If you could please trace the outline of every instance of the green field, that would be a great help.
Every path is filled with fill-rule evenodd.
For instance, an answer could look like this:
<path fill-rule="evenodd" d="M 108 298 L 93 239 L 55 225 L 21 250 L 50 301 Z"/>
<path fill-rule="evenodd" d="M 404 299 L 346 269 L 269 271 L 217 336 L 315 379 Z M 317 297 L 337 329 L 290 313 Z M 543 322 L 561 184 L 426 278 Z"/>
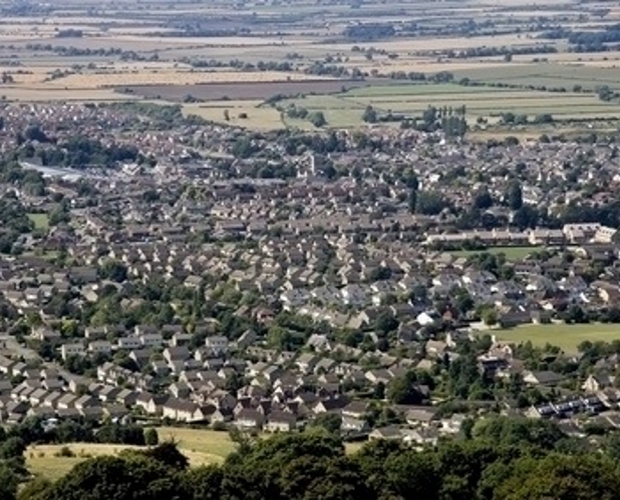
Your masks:
<path fill-rule="evenodd" d="M 614 340 L 620 340 L 620 325 L 606 324 L 590 324 L 580 325 L 552 324 L 550 325 L 528 325 L 506 330 L 498 330 L 492 332 L 498 340 L 508 342 L 521 343 L 529 341 L 538 346 L 543 346 L 548 343 L 560 347 L 565 353 L 575 353 L 579 344 L 584 341 L 601 341 L 610 342 Z"/>
<path fill-rule="evenodd" d="M 48 214 L 44 213 L 30 213 L 27 214 L 29 218 L 34 224 L 36 229 L 47 230 L 49 227 L 49 218 Z"/>
<path fill-rule="evenodd" d="M 468 257 L 475 254 L 484 253 L 488 253 L 496 255 L 503 253 L 506 257 L 507 260 L 515 261 L 523 259 L 534 252 L 543 250 L 543 247 L 537 246 L 527 246 L 525 247 L 491 247 L 484 250 L 464 250 L 451 252 L 451 254 L 457 257 Z"/>
<path fill-rule="evenodd" d="M 570 91 L 573 85 L 572 81 L 562 83 L 559 75 L 554 81 L 554 86 L 567 86 L 569 91 L 564 93 L 522 89 L 512 89 L 489 87 L 469 87 L 456 84 L 418 84 L 414 83 L 383 85 L 355 89 L 348 92 L 332 95 L 312 95 L 284 100 L 279 104 L 285 108 L 291 104 L 311 111 L 324 111 L 329 127 L 338 128 L 363 126 L 362 115 L 366 106 L 371 106 L 381 113 L 393 112 L 400 113 L 413 117 L 421 115 L 429 106 L 442 107 L 457 107 L 465 104 L 470 123 L 480 116 L 486 118 L 493 122 L 502 113 L 527 114 L 532 120 L 536 115 L 551 114 L 557 119 L 584 119 L 597 117 L 620 118 L 620 107 L 618 103 L 601 101 L 595 94 Z M 526 84 L 528 75 L 516 76 L 502 76 L 506 82 Z M 488 69 L 483 71 L 487 71 L 478 78 L 482 81 L 495 81 Z M 300 126 L 299 121 L 286 120 L 287 125 Z"/>
<path fill-rule="evenodd" d="M 513 84 L 555 87 L 563 87 L 569 92 L 574 85 L 581 85 L 584 89 L 593 90 L 596 86 L 607 85 L 612 89 L 620 90 L 620 64 L 616 67 L 602 67 L 588 66 L 577 62 L 569 64 L 537 63 L 529 64 L 514 64 L 502 67 L 500 72 L 495 68 L 475 68 L 464 70 L 457 70 L 453 72 L 456 79 L 467 77 L 473 80 L 484 82 L 497 82 Z"/>

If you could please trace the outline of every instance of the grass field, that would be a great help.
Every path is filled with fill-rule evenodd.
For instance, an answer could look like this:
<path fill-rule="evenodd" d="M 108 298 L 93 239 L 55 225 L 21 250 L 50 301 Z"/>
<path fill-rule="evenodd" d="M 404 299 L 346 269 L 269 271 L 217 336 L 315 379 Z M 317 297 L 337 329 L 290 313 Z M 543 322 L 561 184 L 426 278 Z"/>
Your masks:
<path fill-rule="evenodd" d="M 590 324 L 580 325 L 553 324 L 549 325 L 529 325 L 518 327 L 513 329 L 493 331 L 493 335 L 500 341 L 519 343 L 530 341 L 535 345 L 539 346 L 543 346 L 548 343 L 560 347 L 565 353 L 576 353 L 578 345 L 582 342 L 587 340 L 592 341 L 601 341 L 610 342 L 614 340 L 620 340 L 620 325 L 606 324 Z"/>
<path fill-rule="evenodd" d="M 225 123 L 236 126 L 257 130 L 271 130 L 284 128 L 279 111 L 273 108 L 266 106 L 259 106 L 263 101 L 213 101 L 196 104 L 187 104 L 183 105 L 183 111 L 185 115 L 196 115 L 213 122 Z M 229 118 L 228 122 L 225 118 L 224 112 L 228 110 Z M 244 112 L 247 118 L 239 118 Z"/>
<path fill-rule="evenodd" d="M 106 444 L 77 443 L 66 445 L 44 445 L 32 446 L 27 449 L 25 453 L 27 468 L 34 474 L 55 480 L 64 475 L 74 466 L 91 457 L 110 455 L 117 455 L 124 449 L 140 449 L 140 447 Z M 167 427 L 162 427 L 157 429 L 160 441 L 171 439 L 177 442 L 180 450 L 188 457 L 191 466 L 196 466 L 220 463 L 235 449 L 235 445 L 231 440 L 228 433 L 210 430 Z M 67 446 L 76 455 L 73 457 L 63 457 L 55 456 L 63 446 Z M 346 445 L 347 453 L 353 453 L 359 450 L 364 443 L 351 443 Z"/>
<path fill-rule="evenodd" d="M 429 106 L 442 107 L 454 107 L 465 105 L 470 124 L 480 117 L 497 121 L 497 117 L 504 112 L 528 115 L 532 120 L 536 115 L 551 114 L 557 119 L 569 118 L 574 119 L 584 119 L 597 117 L 620 118 L 620 108 L 617 103 L 603 102 L 596 95 L 572 92 L 556 93 L 541 91 L 484 87 L 467 87 L 454 84 L 436 84 L 410 84 L 374 85 L 370 87 L 353 89 L 347 92 L 333 95 L 308 95 L 304 97 L 285 100 L 279 104 L 286 106 L 292 104 L 313 111 L 323 111 L 330 127 L 338 128 L 363 126 L 361 118 L 365 108 L 370 105 L 380 112 L 386 113 L 390 111 L 411 116 L 420 116 Z"/>
<path fill-rule="evenodd" d="M 525 247 L 491 247 L 484 250 L 464 250 L 451 252 L 454 256 L 461 257 L 468 257 L 475 254 L 484 253 L 488 253 L 496 255 L 503 253 L 506 257 L 507 260 L 517 261 L 523 259 L 532 253 L 543 249 L 543 247 L 531 246 Z"/>
<path fill-rule="evenodd" d="M 36 229 L 47 230 L 49 227 L 49 218 L 48 214 L 42 213 L 29 213 L 28 216 L 30 220 L 34 223 Z"/>

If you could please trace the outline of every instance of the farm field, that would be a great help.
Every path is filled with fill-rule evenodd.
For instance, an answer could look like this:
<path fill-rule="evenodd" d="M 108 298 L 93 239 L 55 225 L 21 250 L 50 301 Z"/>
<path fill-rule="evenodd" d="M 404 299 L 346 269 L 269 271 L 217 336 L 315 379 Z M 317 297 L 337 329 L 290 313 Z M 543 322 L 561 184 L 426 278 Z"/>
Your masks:
<path fill-rule="evenodd" d="M 65 474 L 74 466 L 90 457 L 109 455 L 117 455 L 125 449 L 141 449 L 141 447 L 110 444 L 75 443 L 64 445 L 33 445 L 28 448 L 25 453 L 27 467 L 33 474 L 42 476 L 52 480 L 57 479 Z M 235 445 L 230 439 L 228 433 L 202 429 L 162 427 L 157 429 L 160 442 L 171 438 L 178 443 L 179 448 L 188 458 L 192 467 L 222 462 L 235 449 Z M 362 447 L 363 443 L 357 442 L 345 444 L 347 453 L 354 453 Z M 65 445 L 76 455 L 73 457 L 64 457 L 56 456 Z"/>
<path fill-rule="evenodd" d="M 185 115 L 196 115 L 210 121 L 224 123 L 245 128 L 257 130 L 274 130 L 286 127 L 281 118 L 279 111 L 269 106 L 261 105 L 263 101 L 257 100 L 220 101 L 222 100 L 192 104 L 183 104 L 183 111 Z M 224 118 L 227 110 L 229 119 Z M 240 118 L 244 113 L 248 118 Z"/>
<path fill-rule="evenodd" d="M 469 257 L 469 256 L 481 253 L 487 253 L 495 255 L 504 254 L 507 260 L 512 261 L 521 260 L 533 253 L 543 249 L 543 247 L 535 246 L 528 246 L 524 247 L 493 247 L 483 250 L 466 250 L 450 252 L 453 255 L 457 257 Z"/>
<path fill-rule="evenodd" d="M 569 92 L 575 85 L 579 85 L 586 89 L 593 90 L 597 86 L 607 85 L 614 89 L 620 89 L 620 61 L 617 61 L 617 67 L 595 67 L 577 62 L 566 64 L 539 63 L 535 64 L 512 64 L 504 66 L 500 71 L 495 68 L 486 68 L 482 67 L 463 70 L 458 70 L 453 72 L 457 79 L 465 77 L 484 82 L 498 82 L 512 84 L 557 87 L 564 87 Z"/>
<path fill-rule="evenodd" d="M 380 112 L 402 113 L 409 116 L 420 116 L 429 106 L 442 107 L 456 107 L 465 105 L 470 122 L 479 117 L 490 118 L 498 117 L 502 113 L 527 114 L 532 120 L 536 115 L 551 114 L 555 118 L 588 119 L 599 117 L 620 118 L 620 107 L 616 104 L 599 100 L 596 95 L 571 92 L 562 93 L 489 87 L 470 87 L 453 84 L 412 84 L 377 85 L 328 96 L 312 95 L 283 101 L 279 104 L 286 107 L 292 104 L 313 111 L 323 111 L 330 126 L 337 128 L 362 126 L 361 118 L 365 108 L 370 105 Z"/>
<path fill-rule="evenodd" d="M 561 324 L 551 324 L 549 325 L 528 325 L 506 330 L 494 330 L 490 332 L 500 341 L 519 343 L 530 341 L 535 345 L 542 346 L 548 343 L 559 347 L 566 353 L 575 353 L 579 344 L 584 341 L 599 341 L 610 342 L 614 340 L 620 340 L 620 325 L 614 324 L 577 324 L 573 325 Z"/>
<path fill-rule="evenodd" d="M 189 94 L 198 99 L 207 101 L 220 100 L 265 100 L 278 94 L 291 95 L 314 93 L 320 94 L 341 92 L 341 90 L 371 85 L 369 82 L 348 80 L 320 79 L 321 80 L 289 81 L 237 82 L 204 84 L 200 85 L 132 85 L 124 87 L 133 94 L 142 96 L 149 99 L 159 98 L 167 100 L 180 101 Z"/>

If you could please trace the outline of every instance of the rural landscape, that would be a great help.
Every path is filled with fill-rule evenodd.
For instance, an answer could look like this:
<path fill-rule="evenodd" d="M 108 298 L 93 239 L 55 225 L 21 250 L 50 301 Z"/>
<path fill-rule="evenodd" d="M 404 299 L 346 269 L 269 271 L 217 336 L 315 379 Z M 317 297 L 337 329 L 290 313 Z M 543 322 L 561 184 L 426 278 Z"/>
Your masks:
<path fill-rule="evenodd" d="M 35 1 L 0 0 L 0 500 L 620 500 L 620 4 L 587 0 L 234 0 Z"/>

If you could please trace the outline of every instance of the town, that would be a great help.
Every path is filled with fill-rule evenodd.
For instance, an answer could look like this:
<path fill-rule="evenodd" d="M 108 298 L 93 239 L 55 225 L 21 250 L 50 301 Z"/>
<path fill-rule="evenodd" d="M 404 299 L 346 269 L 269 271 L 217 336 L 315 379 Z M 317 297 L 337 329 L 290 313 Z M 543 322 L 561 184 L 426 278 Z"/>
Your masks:
<path fill-rule="evenodd" d="M 620 428 L 616 377 L 620 342 L 586 337 L 570 346 L 561 337 L 572 329 L 619 323 L 620 208 L 613 195 L 620 180 L 620 161 L 613 141 L 551 139 L 478 143 L 447 141 L 441 132 L 372 128 L 354 132 L 262 134 L 183 117 L 178 108 L 131 104 L 7 105 L 3 110 L 0 214 L 4 227 L 0 241 L 0 281 L 3 333 L 0 360 L 0 415 L 6 424 L 18 424 L 32 417 L 51 423 L 67 420 L 161 423 L 261 432 L 283 432 L 315 426 L 332 428 L 348 440 L 395 439 L 421 447 L 458 434 L 480 413 L 554 419 L 569 436 L 588 436 L 593 430 Z M 547 343 L 512 341 L 528 329 L 550 332 Z"/>

